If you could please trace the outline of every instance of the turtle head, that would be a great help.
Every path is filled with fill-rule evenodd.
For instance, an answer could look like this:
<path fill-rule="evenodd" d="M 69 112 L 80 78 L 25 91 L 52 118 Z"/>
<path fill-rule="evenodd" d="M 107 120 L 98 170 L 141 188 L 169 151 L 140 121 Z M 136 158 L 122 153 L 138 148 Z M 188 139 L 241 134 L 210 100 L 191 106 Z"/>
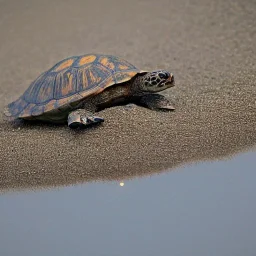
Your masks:
<path fill-rule="evenodd" d="M 140 88 L 144 91 L 149 92 L 158 92 L 174 86 L 175 85 L 174 78 L 173 74 L 170 73 L 164 70 L 159 70 L 157 71 L 149 72 L 144 75 L 142 79 L 142 85 L 141 83 L 142 88 Z"/>

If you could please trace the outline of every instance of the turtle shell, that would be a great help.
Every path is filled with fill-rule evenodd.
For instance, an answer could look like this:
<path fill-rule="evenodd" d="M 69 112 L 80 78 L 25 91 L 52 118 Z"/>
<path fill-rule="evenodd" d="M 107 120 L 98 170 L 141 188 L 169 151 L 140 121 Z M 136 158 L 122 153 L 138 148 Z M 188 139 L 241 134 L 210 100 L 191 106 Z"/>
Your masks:
<path fill-rule="evenodd" d="M 129 80 L 137 74 L 142 72 L 128 62 L 118 57 L 109 55 L 89 54 L 81 56 L 75 56 L 62 60 L 47 71 L 41 74 L 29 87 L 19 99 L 9 104 L 5 110 L 5 115 L 12 119 L 19 118 L 37 117 L 43 114 L 65 106 L 71 103 L 80 101 L 86 97 L 100 93 L 105 89 L 115 84 L 122 83 Z"/>

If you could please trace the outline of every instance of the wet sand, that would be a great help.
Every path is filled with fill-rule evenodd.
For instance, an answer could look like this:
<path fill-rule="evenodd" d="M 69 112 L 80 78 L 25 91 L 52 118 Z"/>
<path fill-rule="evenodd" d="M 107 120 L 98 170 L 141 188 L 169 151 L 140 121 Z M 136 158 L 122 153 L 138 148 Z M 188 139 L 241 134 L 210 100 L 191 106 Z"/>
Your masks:
<path fill-rule="evenodd" d="M 98 180 L 121 180 L 144 175 L 150 175 L 169 170 L 181 165 L 206 160 L 214 160 L 231 157 L 236 153 L 254 148 L 256 144 L 256 6 L 253 0 L 239 1 L 169 1 L 165 0 L 153 1 L 130 1 L 125 2 L 114 0 L 105 2 L 89 1 L 43 1 L 39 2 L 30 0 L 12 1 L 0 1 L 0 57 L 1 61 L 0 78 L 0 112 L 5 105 L 19 97 L 37 76 L 60 60 L 69 56 L 92 52 L 119 55 L 140 68 L 150 70 L 161 68 L 169 70 L 175 75 L 176 86 L 163 93 L 177 106 L 175 112 L 156 112 L 137 106 L 129 110 L 122 106 L 106 109 L 99 114 L 106 119 L 103 125 L 79 132 L 71 131 L 68 127 L 42 124 L 11 124 L 0 118 L 0 190 L 65 185 Z"/>

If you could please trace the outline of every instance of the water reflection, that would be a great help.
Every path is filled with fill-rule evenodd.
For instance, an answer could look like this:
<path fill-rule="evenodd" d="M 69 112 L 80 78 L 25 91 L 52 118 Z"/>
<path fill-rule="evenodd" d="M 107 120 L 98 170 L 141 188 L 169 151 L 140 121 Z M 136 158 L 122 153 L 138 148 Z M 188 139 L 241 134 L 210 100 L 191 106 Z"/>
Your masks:
<path fill-rule="evenodd" d="M 140 178 L 128 181 L 122 181 L 126 185 L 120 189 L 120 182 L 113 182 L 93 183 L 45 191 L 18 193 L 8 193 L 0 196 L 0 255 L 38 256 L 51 255 L 67 256 L 72 255 L 139 255 L 143 256 L 168 255 L 195 255 L 199 256 L 212 255 L 254 255 L 256 248 L 255 240 L 256 234 L 256 211 L 255 196 L 256 192 L 255 153 L 248 153 L 239 156 L 233 160 L 216 162 L 211 164 L 203 163 L 180 169 L 175 172 L 166 173 L 149 178 Z"/>

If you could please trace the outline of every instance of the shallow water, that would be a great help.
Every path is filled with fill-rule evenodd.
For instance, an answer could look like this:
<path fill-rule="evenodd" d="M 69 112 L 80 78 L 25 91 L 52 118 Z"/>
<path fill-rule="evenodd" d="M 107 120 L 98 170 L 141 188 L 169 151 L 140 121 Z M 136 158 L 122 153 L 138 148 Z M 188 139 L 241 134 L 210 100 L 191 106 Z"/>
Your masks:
<path fill-rule="evenodd" d="M 15 255 L 23 256 L 68 255 L 183 255 L 256 255 L 256 207 L 255 200 L 256 188 L 255 183 L 256 177 L 255 166 L 256 152 L 249 152 L 239 155 L 232 160 L 209 163 L 207 162 L 178 169 L 173 172 L 165 173 L 146 178 L 141 178 L 125 182 L 123 187 L 114 182 L 94 183 L 51 190 L 15 193 L 7 193 L 0 196 L 0 256 Z"/>

